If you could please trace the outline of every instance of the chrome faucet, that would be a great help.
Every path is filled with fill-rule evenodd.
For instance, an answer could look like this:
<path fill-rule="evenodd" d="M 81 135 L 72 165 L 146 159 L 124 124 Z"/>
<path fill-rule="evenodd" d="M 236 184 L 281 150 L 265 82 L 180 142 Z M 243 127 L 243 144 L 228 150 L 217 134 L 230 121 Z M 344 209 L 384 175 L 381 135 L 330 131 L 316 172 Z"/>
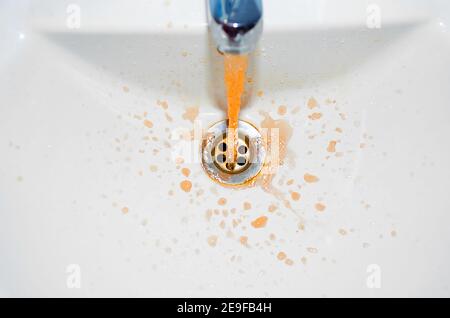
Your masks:
<path fill-rule="evenodd" d="M 208 10 L 208 17 L 210 29 L 219 51 L 228 54 L 247 54 L 255 48 L 261 34 L 263 25 L 262 12 L 262 0 L 207 0 Z"/>

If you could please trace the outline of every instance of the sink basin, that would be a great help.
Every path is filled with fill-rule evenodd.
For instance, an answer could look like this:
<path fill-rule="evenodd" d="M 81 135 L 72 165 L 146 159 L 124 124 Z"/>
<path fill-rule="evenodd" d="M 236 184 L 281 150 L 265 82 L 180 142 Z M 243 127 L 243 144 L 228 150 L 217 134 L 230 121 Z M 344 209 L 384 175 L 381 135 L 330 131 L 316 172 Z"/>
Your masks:
<path fill-rule="evenodd" d="M 284 1 L 283 8 L 274 0 L 265 0 L 264 31 L 259 47 L 251 56 L 241 118 L 260 128 L 269 117 L 293 130 L 287 144 L 287 157 L 274 176 L 269 187 L 225 188 L 215 183 L 203 172 L 198 155 L 201 131 L 225 117 L 222 59 L 208 35 L 204 2 L 191 0 L 130 1 L 83 0 L 68 6 L 56 0 L 40 3 L 6 0 L 0 6 L 0 154 L 0 296 L 49 296 L 72 297 L 119 296 L 185 297 L 322 297 L 345 296 L 372 297 L 423 296 L 450 297 L 450 235 L 449 226 L 450 150 L 447 144 L 450 133 L 450 4 L 446 1 L 378 0 L 375 5 L 359 0 Z"/>

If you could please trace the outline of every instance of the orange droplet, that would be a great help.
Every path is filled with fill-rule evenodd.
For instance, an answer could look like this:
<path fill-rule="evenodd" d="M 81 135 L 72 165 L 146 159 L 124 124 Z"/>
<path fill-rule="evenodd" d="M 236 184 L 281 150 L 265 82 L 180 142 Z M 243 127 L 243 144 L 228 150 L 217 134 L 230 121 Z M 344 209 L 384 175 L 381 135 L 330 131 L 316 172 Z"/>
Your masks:
<path fill-rule="evenodd" d="M 199 113 L 199 109 L 197 106 L 193 106 L 187 108 L 182 116 L 183 119 L 191 121 L 193 124 Z"/>
<path fill-rule="evenodd" d="M 317 100 L 312 97 L 308 100 L 307 105 L 309 109 L 311 109 L 316 108 L 318 105 Z"/>
<path fill-rule="evenodd" d="M 227 200 L 224 198 L 219 198 L 220 199 L 216 202 L 220 205 L 223 206 L 226 204 Z"/>
<path fill-rule="evenodd" d="M 282 106 L 279 106 L 278 110 L 278 114 L 281 116 L 285 115 L 287 111 L 287 107 L 284 105 L 280 105 Z"/>
<path fill-rule="evenodd" d="M 190 173 L 190 170 L 187 168 L 182 168 L 181 173 L 182 171 L 182 173 L 185 177 L 189 177 Z"/>
<path fill-rule="evenodd" d="M 300 200 L 301 196 L 298 192 L 293 191 L 292 190 L 291 195 L 292 200 L 296 201 Z"/>
<path fill-rule="evenodd" d="M 277 256 L 278 260 L 282 260 L 286 259 L 287 255 L 283 252 L 282 251 L 278 253 Z"/>
<path fill-rule="evenodd" d="M 275 204 L 271 204 L 268 209 L 268 211 L 272 213 L 277 210 L 277 206 Z"/>
<path fill-rule="evenodd" d="M 255 228 L 260 228 L 265 227 L 268 219 L 266 216 L 262 216 L 255 219 L 255 220 L 251 222 L 251 225 Z"/>
<path fill-rule="evenodd" d="M 324 204 L 320 203 L 316 203 L 315 206 L 316 210 L 320 212 L 323 212 L 326 208 L 326 206 Z"/>
<path fill-rule="evenodd" d="M 294 264 L 293 260 L 292 260 L 288 258 L 288 259 L 285 260 L 285 264 L 289 266 L 292 266 Z"/>
<path fill-rule="evenodd" d="M 123 207 L 121 210 L 123 214 L 127 214 L 129 212 L 129 208 L 127 207 Z"/>
<path fill-rule="evenodd" d="M 162 107 L 162 108 L 166 110 L 167 108 L 168 110 L 168 105 L 167 101 L 163 101 L 157 100 L 157 104 Z"/>
<path fill-rule="evenodd" d="M 311 120 L 317 120 L 321 118 L 322 117 L 322 113 L 316 112 L 317 113 L 312 113 L 312 114 L 308 116 Z"/>
<path fill-rule="evenodd" d="M 248 243 L 248 237 L 246 236 L 241 236 L 239 240 L 242 245 L 247 245 Z"/>
<path fill-rule="evenodd" d="M 335 141 L 333 140 L 329 142 L 327 149 L 328 152 L 334 152 L 336 151 L 336 147 L 337 141 Z"/>
<path fill-rule="evenodd" d="M 186 192 L 190 192 L 190 191 L 192 187 L 192 183 L 188 180 L 185 180 L 180 183 L 180 185 L 181 189 Z"/>
<path fill-rule="evenodd" d="M 152 128 L 153 126 L 153 124 L 150 120 L 146 119 L 144 121 L 144 125 L 148 128 Z"/>
<path fill-rule="evenodd" d="M 310 174 L 306 173 L 304 176 L 304 178 L 305 182 L 310 183 L 314 183 L 319 181 L 319 178 L 317 176 Z"/>
<path fill-rule="evenodd" d="M 243 207 L 244 205 L 244 210 L 250 210 L 251 208 L 252 207 L 250 202 L 244 202 Z"/>
<path fill-rule="evenodd" d="M 211 247 L 215 247 L 217 244 L 218 237 L 216 235 L 213 235 L 209 236 L 207 240 L 209 246 L 210 245 Z"/>

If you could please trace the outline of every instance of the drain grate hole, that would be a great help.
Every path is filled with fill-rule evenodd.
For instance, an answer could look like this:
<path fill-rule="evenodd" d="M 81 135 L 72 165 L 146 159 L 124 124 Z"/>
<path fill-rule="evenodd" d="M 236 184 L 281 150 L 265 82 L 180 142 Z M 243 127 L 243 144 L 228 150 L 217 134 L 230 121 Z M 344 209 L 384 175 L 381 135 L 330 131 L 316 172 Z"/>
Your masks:
<path fill-rule="evenodd" d="M 243 155 L 247 153 L 248 149 L 245 145 L 242 145 L 238 147 L 238 153 Z"/>
<path fill-rule="evenodd" d="M 221 151 L 225 152 L 227 150 L 227 146 L 226 143 L 222 142 L 223 143 L 219 144 L 218 149 Z"/>
<path fill-rule="evenodd" d="M 244 166 L 246 163 L 246 159 L 243 157 L 238 157 L 237 160 L 237 164 L 240 166 Z"/>
<path fill-rule="evenodd" d="M 226 160 L 226 156 L 223 154 L 221 154 L 217 156 L 216 159 L 218 163 L 223 164 Z"/>

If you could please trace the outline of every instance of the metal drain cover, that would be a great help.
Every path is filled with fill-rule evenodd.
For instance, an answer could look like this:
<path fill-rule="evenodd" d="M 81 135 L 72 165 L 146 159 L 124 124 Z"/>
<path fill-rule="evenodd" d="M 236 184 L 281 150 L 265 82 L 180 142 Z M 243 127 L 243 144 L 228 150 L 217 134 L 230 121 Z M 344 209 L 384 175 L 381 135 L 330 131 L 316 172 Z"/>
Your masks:
<path fill-rule="evenodd" d="M 258 175 L 263 166 L 266 153 L 262 137 L 258 130 L 254 126 L 247 122 L 239 120 L 238 129 L 237 154 L 236 162 L 231 164 L 227 160 L 226 152 L 228 147 L 227 142 L 227 121 L 225 120 L 212 125 L 208 130 L 202 144 L 202 165 L 209 176 L 214 180 L 224 185 L 242 185 L 248 182 Z"/>

